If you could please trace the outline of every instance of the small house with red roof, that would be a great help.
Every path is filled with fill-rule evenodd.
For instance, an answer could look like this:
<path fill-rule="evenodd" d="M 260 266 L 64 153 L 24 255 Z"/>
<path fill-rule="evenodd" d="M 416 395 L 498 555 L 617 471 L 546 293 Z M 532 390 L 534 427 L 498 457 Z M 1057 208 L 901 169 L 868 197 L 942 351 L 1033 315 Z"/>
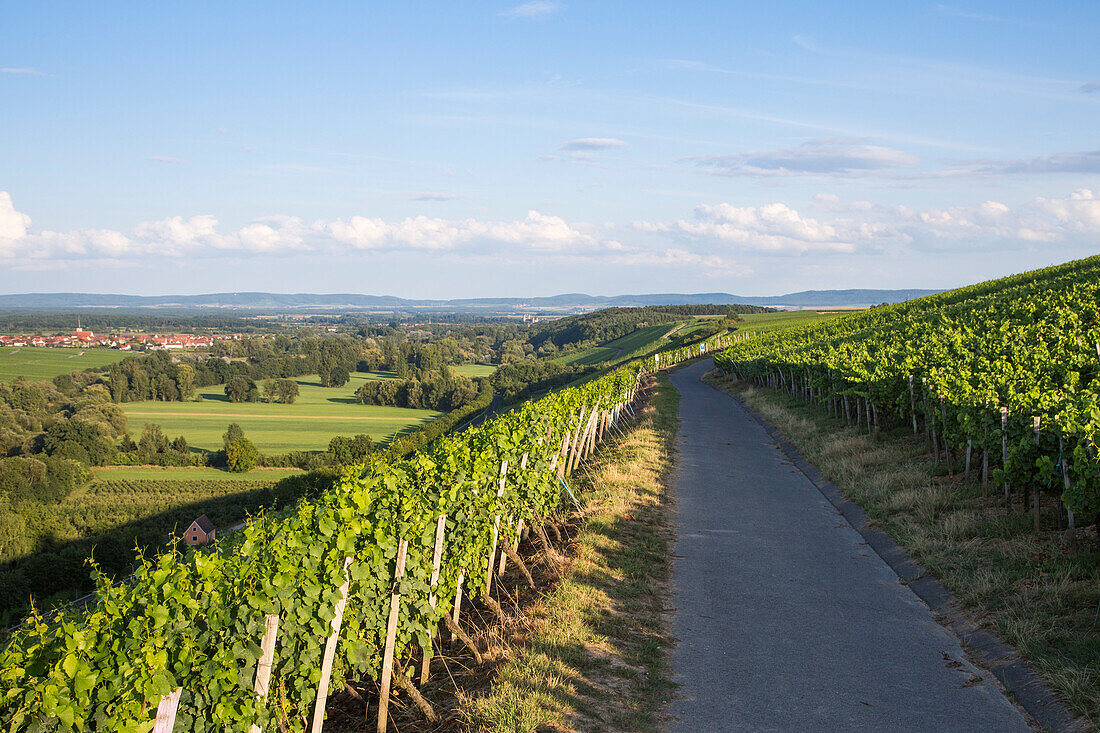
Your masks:
<path fill-rule="evenodd" d="M 215 539 L 216 531 L 215 527 L 207 515 L 203 514 L 191 523 L 184 534 L 184 540 L 188 545 L 195 546 L 207 544 Z"/>

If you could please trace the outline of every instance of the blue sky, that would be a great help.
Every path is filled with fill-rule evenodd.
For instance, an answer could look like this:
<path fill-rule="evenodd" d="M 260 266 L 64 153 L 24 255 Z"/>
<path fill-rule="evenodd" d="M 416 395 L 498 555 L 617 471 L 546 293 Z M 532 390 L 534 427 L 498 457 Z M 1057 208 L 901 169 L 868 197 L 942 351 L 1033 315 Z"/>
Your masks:
<path fill-rule="evenodd" d="M 1096 253 L 1100 232 L 1100 3 L 577 3 L 537 0 L 525 3 L 55 3 L 7 3 L 0 11 L 0 291 L 195 292 L 246 290 L 385 293 L 413 297 L 722 291 L 752 295 L 816 288 L 952 286 Z"/>

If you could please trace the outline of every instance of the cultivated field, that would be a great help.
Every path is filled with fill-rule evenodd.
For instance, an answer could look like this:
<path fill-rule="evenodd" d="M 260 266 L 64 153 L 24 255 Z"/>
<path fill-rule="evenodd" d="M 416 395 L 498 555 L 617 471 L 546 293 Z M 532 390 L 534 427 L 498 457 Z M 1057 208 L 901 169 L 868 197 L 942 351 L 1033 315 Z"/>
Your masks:
<path fill-rule="evenodd" d="M 803 325 L 816 321 L 835 317 L 849 311 L 807 310 L 783 311 L 773 313 L 767 313 L 745 314 L 741 316 L 742 323 L 738 324 L 738 331 L 758 333 Z"/>
<path fill-rule="evenodd" d="M 283 453 L 294 450 L 325 450 L 332 436 L 366 434 L 377 442 L 387 440 L 404 430 L 435 418 L 442 413 L 426 410 L 361 405 L 355 402 L 354 392 L 366 380 L 388 378 L 385 374 L 356 372 L 345 387 L 323 388 L 314 374 L 297 378 L 300 394 L 294 404 L 229 403 L 221 385 L 202 388 L 198 392 L 204 399 L 196 402 L 146 402 L 125 403 L 123 407 L 129 419 L 131 433 L 137 440 L 145 423 L 159 423 L 171 438 L 182 434 L 192 447 L 214 450 L 222 448 L 222 436 L 230 422 L 240 423 L 247 437 L 264 453 Z"/>
<path fill-rule="evenodd" d="M 453 367 L 454 372 L 472 378 L 492 376 L 496 371 L 498 367 L 494 365 L 476 364 L 466 364 Z"/>
<path fill-rule="evenodd" d="M 640 328 L 631 333 L 602 345 L 588 348 L 554 360 L 567 364 L 594 365 L 623 358 L 640 351 L 653 350 L 667 343 L 663 336 L 672 328 L 671 324 L 666 323 L 653 326 Z"/>
<path fill-rule="evenodd" d="M 128 481 L 192 481 L 203 480 L 208 481 L 253 482 L 270 483 L 292 475 L 305 473 L 298 468 L 258 468 L 245 473 L 233 473 L 216 468 L 202 467 L 119 466 L 113 467 L 92 468 L 95 482 Z"/>
<path fill-rule="evenodd" d="M 105 366 L 118 362 L 133 354 L 112 349 L 96 348 L 92 349 L 15 347 L 5 346 L 0 348 L 0 380 L 10 381 L 19 376 L 23 376 L 32 381 L 49 380 L 58 375 L 93 367 Z"/>

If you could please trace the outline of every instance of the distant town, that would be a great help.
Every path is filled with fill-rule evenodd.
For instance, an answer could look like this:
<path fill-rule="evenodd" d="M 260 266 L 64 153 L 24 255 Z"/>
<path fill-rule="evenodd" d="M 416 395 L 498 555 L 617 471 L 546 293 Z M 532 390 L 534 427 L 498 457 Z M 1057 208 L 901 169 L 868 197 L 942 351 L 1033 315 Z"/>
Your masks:
<path fill-rule="evenodd" d="M 25 347 L 80 348 L 109 348 L 124 351 L 149 350 L 174 350 L 212 347 L 215 341 L 240 340 L 242 334 L 224 334 L 204 335 L 182 334 L 150 334 L 128 333 L 96 334 L 90 330 L 85 330 L 78 326 L 70 335 L 61 334 L 48 336 L 38 335 L 0 335 L 0 346 Z"/>

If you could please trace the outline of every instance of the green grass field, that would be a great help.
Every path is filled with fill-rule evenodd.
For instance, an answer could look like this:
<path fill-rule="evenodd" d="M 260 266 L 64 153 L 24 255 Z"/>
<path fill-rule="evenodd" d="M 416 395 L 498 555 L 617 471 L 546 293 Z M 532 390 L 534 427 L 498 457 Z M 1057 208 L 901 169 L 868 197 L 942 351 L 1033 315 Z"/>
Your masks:
<path fill-rule="evenodd" d="M 0 346 L 0 380 L 11 381 L 21 375 L 32 381 L 50 380 L 55 376 L 92 367 L 106 366 L 118 362 L 133 354 L 117 350 L 101 348 L 87 349 L 70 348 L 18 347 Z"/>
<path fill-rule="evenodd" d="M 494 365 L 474 364 L 466 364 L 453 367 L 455 372 L 466 376 L 472 378 L 492 376 L 497 371 L 498 367 Z"/>
<path fill-rule="evenodd" d="M 640 328 L 631 333 L 601 345 L 588 348 L 554 360 L 565 364 L 594 365 L 610 361 L 622 360 L 636 353 L 654 349 L 668 342 L 663 338 L 673 327 L 670 323 Z"/>
<path fill-rule="evenodd" d="M 123 481 L 192 481 L 197 480 L 239 482 L 263 482 L 268 483 L 280 480 L 289 476 L 304 473 L 298 468 L 258 468 L 246 473 L 235 473 L 207 467 L 162 467 L 152 466 L 130 467 L 121 466 L 97 468 L 92 469 L 94 480 L 98 482 Z"/>
<path fill-rule="evenodd" d="M 801 310 L 797 311 L 781 311 L 773 313 L 766 313 L 746 314 L 741 316 L 742 322 L 738 324 L 737 331 L 758 333 L 798 326 L 825 319 L 834 318 L 845 313 L 857 311 L 818 310 Z"/>
<path fill-rule="evenodd" d="M 222 436 L 230 422 L 238 422 L 247 436 L 262 452 L 272 454 L 298 450 L 325 450 L 332 436 L 366 434 L 377 442 L 385 441 L 402 431 L 433 419 L 441 414 L 435 411 L 361 405 L 355 402 L 354 393 L 364 381 L 388 378 L 385 374 L 355 372 L 347 385 L 337 388 L 322 388 L 315 375 L 296 378 L 301 393 L 294 404 L 230 403 L 225 396 L 223 386 L 204 387 L 198 391 L 204 400 L 196 402 L 146 402 L 124 403 L 123 408 L 129 418 L 130 432 L 137 440 L 145 423 L 159 423 L 171 438 L 182 434 L 192 447 L 216 451 L 222 447 Z"/>

